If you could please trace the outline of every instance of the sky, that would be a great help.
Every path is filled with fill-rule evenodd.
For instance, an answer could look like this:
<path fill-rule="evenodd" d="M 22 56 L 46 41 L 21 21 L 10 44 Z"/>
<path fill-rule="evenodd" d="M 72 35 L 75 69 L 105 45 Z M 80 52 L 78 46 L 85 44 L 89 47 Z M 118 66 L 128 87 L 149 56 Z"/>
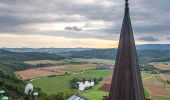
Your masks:
<path fill-rule="evenodd" d="M 0 0 L 0 47 L 15 47 L 19 48 L 22 47 L 39 48 L 43 47 L 46 48 L 50 47 L 63 48 L 73 48 L 77 47 L 92 48 L 112 48 L 117 47 L 121 28 L 123 18 L 124 8 L 124 0 Z M 132 23 L 133 28 L 136 42 L 136 44 L 170 44 L 170 10 L 169 3 L 170 5 L 170 0 L 130 0 L 130 11 Z"/>

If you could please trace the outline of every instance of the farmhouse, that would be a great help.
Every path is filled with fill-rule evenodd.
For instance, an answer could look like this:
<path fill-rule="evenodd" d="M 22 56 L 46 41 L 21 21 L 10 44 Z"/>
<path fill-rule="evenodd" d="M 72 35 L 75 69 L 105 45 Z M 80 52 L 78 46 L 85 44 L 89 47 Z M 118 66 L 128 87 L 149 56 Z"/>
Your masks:
<path fill-rule="evenodd" d="M 80 82 L 76 83 L 79 84 L 79 90 L 83 91 L 88 88 L 91 87 L 95 86 L 94 85 L 94 82 L 84 81 L 86 82 Z"/>

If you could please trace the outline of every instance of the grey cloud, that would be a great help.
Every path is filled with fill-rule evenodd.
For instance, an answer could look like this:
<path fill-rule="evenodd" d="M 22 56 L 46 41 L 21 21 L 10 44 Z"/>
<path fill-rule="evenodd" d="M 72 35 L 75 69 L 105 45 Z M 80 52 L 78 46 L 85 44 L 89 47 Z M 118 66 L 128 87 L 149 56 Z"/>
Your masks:
<path fill-rule="evenodd" d="M 168 40 L 170 40 L 170 37 L 165 38 Z"/>
<path fill-rule="evenodd" d="M 147 41 L 151 41 L 149 42 L 153 41 L 151 42 L 158 41 L 159 41 L 159 39 L 149 36 L 144 37 L 138 38 L 138 40 Z"/>
<path fill-rule="evenodd" d="M 69 37 L 70 31 L 61 31 L 61 34 L 55 34 L 56 31 L 54 32 L 50 30 L 45 32 L 39 31 L 35 29 L 29 29 L 18 27 L 23 25 L 37 23 L 48 23 L 55 22 L 53 23 L 63 22 L 92 21 L 99 20 L 107 22 L 113 21 L 115 26 L 111 26 L 104 29 L 99 29 L 94 31 L 93 34 L 88 34 L 93 32 L 93 31 L 89 31 L 89 33 L 84 32 L 82 36 L 82 31 L 74 32 L 72 33 L 72 37 L 81 38 L 88 37 L 86 38 L 93 37 L 103 39 L 112 39 L 112 36 L 118 36 L 118 33 L 120 33 L 121 25 L 123 16 L 124 0 L 114 0 L 117 4 L 118 5 L 105 6 L 100 4 L 101 0 L 98 0 L 98 3 L 93 3 L 85 4 L 81 3 L 76 3 L 71 0 L 0 0 L 0 31 L 1 33 L 5 32 L 13 34 L 39 34 L 46 35 L 51 33 L 51 35 L 58 35 L 62 36 Z M 131 0 L 130 3 L 131 17 L 133 25 L 134 31 L 138 35 L 150 35 L 150 36 L 154 34 L 156 36 L 162 34 L 166 34 L 170 33 L 169 29 L 170 25 L 168 22 L 169 20 L 170 12 L 169 14 L 170 9 L 169 5 L 170 1 L 168 0 Z M 80 26 L 76 26 L 74 29 L 72 25 L 71 27 L 66 27 L 65 30 L 78 30 Z M 86 19 L 77 19 L 71 16 L 73 15 L 80 15 Z M 113 4 L 113 0 L 104 0 Z M 55 17 L 55 14 L 59 15 Z M 53 17 L 48 17 L 52 15 Z"/>
<path fill-rule="evenodd" d="M 80 28 L 76 26 L 68 26 L 64 28 L 66 29 L 64 30 L 68 30 L 77 31 L 82 31 L 82 28 Z"/>

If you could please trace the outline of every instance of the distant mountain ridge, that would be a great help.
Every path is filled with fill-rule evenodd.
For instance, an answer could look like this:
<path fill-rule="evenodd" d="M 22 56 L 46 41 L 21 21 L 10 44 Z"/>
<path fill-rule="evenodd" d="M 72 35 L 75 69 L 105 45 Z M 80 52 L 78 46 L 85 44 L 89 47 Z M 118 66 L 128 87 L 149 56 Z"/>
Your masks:
<path fill-rule="evenodd" d="M 170 50 L 170 44 L 145 44 L 143 45 L 137 45 L 137 49 L 144 49 L 157 50 Z"/>
<path fill-rule="evenodd" d="M 0 50 L 0 62 L 1 60 L 5 61 L 3 60 L 10 61 L 21 61 L 36 60 L 62 60 L 67 58 L 64 57 L 59 55 L 47 53 L 33 52 L 13 52 L 1 49 Z"/>
<path fill-rule="evenodd" d="M 80 51 L 91 50 L 94 48 L 1 48 L 1 49 L 10 51 L 15 52 L 34 52 L 49 53 L 58 53 L 63 52 L 76 51 Z"/>
<path fill-rule="evenodd" d="M 92 50 L 96 48 L 0 48 L 2 49 L 14 52 L 41 52 L 45 53 L 43 52 L 48 53 L 58 53 L 62 52 L 77 51 L 81 51 Z M 143 45 L 137 45 L 137 49 L 144 49 L 159 50 L 170 50 L 170 44 L 145 44 Z"/>

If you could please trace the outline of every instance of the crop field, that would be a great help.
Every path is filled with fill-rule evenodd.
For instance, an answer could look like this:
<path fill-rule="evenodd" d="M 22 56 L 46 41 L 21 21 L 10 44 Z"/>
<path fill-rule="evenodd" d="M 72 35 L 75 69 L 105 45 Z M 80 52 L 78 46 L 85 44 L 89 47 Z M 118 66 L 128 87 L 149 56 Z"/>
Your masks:
<path fill-rule="evenodd" d="M 78 90 L 72 90 L 69 85 L 69 81 L 74 78 L 96 78 L 103 77 L 104 79 L 105 80 L 101 82 L 90 90 L 87 90 L 79 93 L 83 96 L 90 99 L 91 100 L 100 100 L 98 99 L 105 95 L 108 95 L 108 91 L 103 91 L 102 86 L 104 86 L 105 82 L 109 83 L 108 82 L 108 80 L 111 80 L 111 76 L 112 72 L 107 70 L 92 70 L 90 71 L 84 72 L 71 75 L 58 76 L 52 77 L 47 77 L 35 80 L 32 81 L 35 87 L 39 87 L 43 90 L 42 91 L 50 95 L 51 94 L 62 92 L 69 92 L 73 91 L 78 92 Z M 142 72 L 142 76 L 143 82 L 145 89 L 145 94 L 148 98 L 149 95 L 150 97 L 155 99 L 156 100 L 170 100 L 170 90 L 169 86 L 166 82 L 166 81 L 162 79 L 159 75 L 160 74 L 151 74 L 148 72 Z M 105 88 L 110 88 L 109 86 L 105 86 Z M 160 99 L 162 98 L 167 98 L 165 99 Z M 99 96 L 96 96 L 97 95 Z"/>
<path fill-rule="evenodd" d="M 169 80 L 170 82 L 170 74 L 161 74 L 160 76 L 165 80 Z"/>
<path fill-rule="evenodd" d="M 95 69 L 96 67 L 96 65 L 94 64 L 83 64 L 79 65 L 70 65 L 66 67 L 65 67 L 62 69 L 61 70 L 65 71 L 74 72 L 78 72 L 88 70 Z"/>
<path fill-rule="evenodd" d="M 165 100 L 163 99 L 159 99 L 162 98 L 169 98 L 169 100 L 170 100 L 170 84 L 167 83 L 166 80 L 162 79 L 161 75 L 157 74 L 151 74 L 148 72 L 144 72 L 143 70 L 142 74 L 142 78 L 145 90 L 145 94 L 147 98 L 149 95 L 153 98 L 157 100 Z M 112 79 L 110 75 L 109 77 L 108 77 L 104 79 L 104 83 L 102 87 L 99 89 L 107 92 L 110 90 L 110 84 Z"/>
<path fill-rule="evenodd" d="M 24 63 L 32 65 L 43 64 L 55 64 L 53 65 L 57 64 L 66 63 L 64 61 L 60 61 L 48 60 L 37 60 L 33 61 L 24 61 Z"/>
<path fill-rule="evenodd" d="M 68 73 L 73 73 L 83 71 L 94 69 L 97 67 L 93 64 L 82 64 L 80 65 L 67 65 L 57 66 L 45 67 L 33 69 L 30 69 L 22 71 L 18 71 L 17 70 L 16 75 L 22 79 L 23 80 L 33 79 L 36 78 L 49 76 L 58 75 L 63 75 L 67 72 Z"/>
<path fill-rule="evenodd" d="M 60 71 L 56 72 L 49 71 L 37 69 L 28 69 L 30 70 L 19 71 L 15 72 L 17 73 L 15 74 L 23 80 L 27 80 L 36 78 L 49 76 L 56 75 L 62 75 L 65 73 Z"/>
<path fill-rule="evenodd" d="M 23 71 L 18 71 L 17 70 L 16 75 L 19 77 L 23 80 L 33 79 L 36 78 L 49 76 L 56 75 L 64 75 L 66 73 L 75 73 L 79 72 L 93 69 L 97 68 L 97 65 L 95 64 L 114 64 L 114 60 L 97 59 L 86 59 L 77 58 L 73 59 L 67 59 L 59 61 L 49 60 L 42 60 L 28 61 L 24 61 L 24 63 L 32 65 L 43 64 L 52 64 L 55 66 L 43 67 L 34 69 L 30 69 Z M 68 64 L 71 62 L 78 62 L 83 64 Z M 64 64 L 65 65 L 60 65 L 60 64 Z"/>
<path fill-rule="evenodd" d="M 170 85 L 165 81 L 167 80 L 162 79 L 160 75 L 159 74 L 155 74 L 145 73 L 147 76 L 147 74 L 151 76 L 150 77 L 143 79 L 144 86 L 149 93 L 149 95 L 153 98 L 157 99 L 158 100 L 165 100 L 163 99 L 158 99 L 161 98 L 169 98 L 170 100 Z"/>
<path fill-rule="evenodd" d="M 91 70 L 89 69 L 94 69 L 97 67 L 96 64 L 114 64 L 114 61 L 110 60 L 96 59 L 79 59 L 75 58 L 75 59 L 61 61 L 64 62 L 71 62 L 69 61 L 78 62 L 86 62 L 86 64 L 76 64 L 78 65 L 68 64 L 60 66 L 55 66 L 39 68 L 35 69 L 36 70 L 48 71 L 52 73 L 62 72 L 61 76 L 43 77 L 39 79 L 36 79 L 31 81 L 35 87 L 37 87 L 41 88 L 43 92 L 47 93 L 48 95 L 55 94 L 61 92 L 78 92 L 78 90 L 72 90 L 69 84 L 70 80 L 74 78 L 80 78 L 80 79 L 84 78 L 88 79 L 89 78 L 97 78 L 102 77 L 105 79 L 104 80 L 91 89 L 79 93 L 90 100 L 98 100 L 102 98 L 102 96 L 107 95 L 110 88 L 110 85 L 112 77 L 112 71 L 106 70 Z M 170 85 L 166 81 L 170 79 L 170 75 L 166 74 L 151 74 L 150 72 L 142 71 L 142 78 L 145 90 L 145 96 L 153 98 L 155 100 L 170 100 Z M 149 63 L 155 67 L 164 70 L 168 70 L 170 69 L 170 65 L 169 62 L 159 62 Z M 66 75 L 65 72 L 69 72 L 71 73 L 70 75 Z M 56 64 L 54 63 L 58 63 L 54 61 L 51 61 L 51 63 Z M 50 74 L 46 76 L 51 76 L 51 74 Z"/>
<path fill-rule="evenodd" d="M 68 75 L 61 76 L 47 77 L 35 80 L 32 81 L 32 82 L 35 87 L 39 87 L 41 88 L 43 92 L 47 93 L 48 95 L 53 94 L 55 94 L 61 92 L 69 92 L 73 91 L 69 85 L 70 80 L 74 78 L 80 78 L 80 79 L 84 78 L 88 79 L 89 78 L 98 78 L 102 77 L 104 78 L 110 75 L 111 73 L 110 71 L 106 70 L 92 70 L 90 71 L 84 72 L 76 74 Z"/>
<path fill-rule="evenodd" d="M 159 69 L 164 70 L 170 70 L 170 62 L 153 62 L 149 64 L 153 65 L 155 68 Z"/>
<path fill-rule="evenodd" d="M 43 64 L 51 64 L 55 65 L 62 64 L 66 64 L 70 62 L 83 62 L 81 63 L 85 62 L 90 64 L 94 63 L 101 64 L 101 63 L 104 64 L 113 64 L 116 62 L 114 60 L 102 59 L 94 59 L 96 58 L 90 59 L 76 58 L 72 58 L 74 59 L 67 59 L 58 61 L 52 60 L 42 60 L 28 61 L 24 61 L 24 63 L 32 65 Z"/>
<path fill-rule="evenodd" d="M 86 59 L 80 58 L 76 58 L 72 60 L 74 60 L 80 62 L 94 63 L 101 64 L 99 63 L 106 64 L 114 64 L 116 62 L 114 60 L 100 59 L 93 59 L 95 58 L 91 59 Z"/>

